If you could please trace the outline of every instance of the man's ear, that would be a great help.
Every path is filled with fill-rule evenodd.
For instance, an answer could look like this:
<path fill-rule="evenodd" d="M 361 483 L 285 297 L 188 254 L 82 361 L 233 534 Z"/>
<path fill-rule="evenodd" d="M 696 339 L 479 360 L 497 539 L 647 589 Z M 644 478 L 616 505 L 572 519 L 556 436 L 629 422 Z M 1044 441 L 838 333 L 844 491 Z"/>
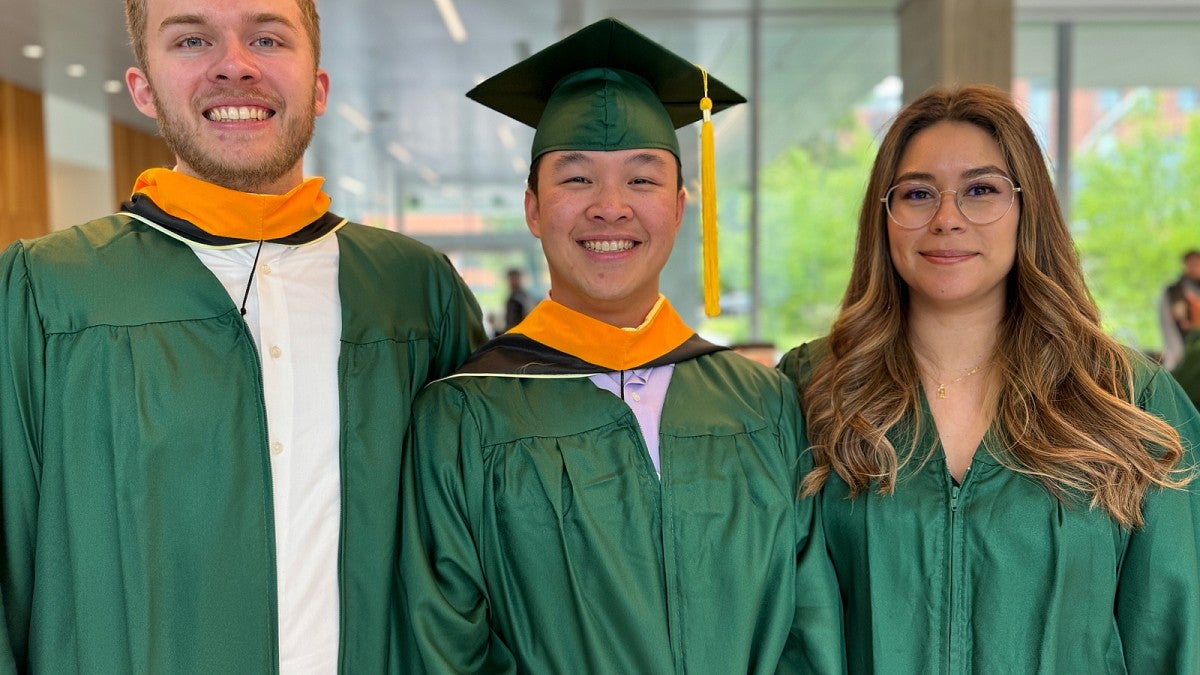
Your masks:
<path fill-rule="evenodd" d="M 527 225 L 531 233 L 540 240 L 541 236 L 540 215 L 539 211 L 538 198 L 531 190 L 527 188 L 524 197 L 524 208 Z"/>
<path fill-rule="evenodd" d="M 330 79 L 328 73 L 323 69 L 318 69 L 316 77 L 315 96 L 315 115 L 319 116 L 323 115 L 326 109 L 327 101 L 330 85 Z"/>
<path fill-rule="evenodd" d="M 153 119 L 157 119 L 157 112 L 150 83 L 147 76 L 140 68 L 130 66 L 125 75 L 125 81 L 133 103 L 137 109 L 145 115 Z"/>
<path fill-rule="evenodd" d="M 677 197 L 677 211 L 675 227 L 677 233 L 681 225 L 684 214 L 687 192 L 686 188 L 680 188 Z"/>

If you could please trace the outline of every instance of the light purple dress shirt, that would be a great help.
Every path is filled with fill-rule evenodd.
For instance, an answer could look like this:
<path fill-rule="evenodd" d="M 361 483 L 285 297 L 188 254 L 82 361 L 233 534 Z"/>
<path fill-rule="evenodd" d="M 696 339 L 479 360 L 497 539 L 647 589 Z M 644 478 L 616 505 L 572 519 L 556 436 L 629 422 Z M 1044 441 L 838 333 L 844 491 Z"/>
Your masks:
<path fill-rule="evenodd" d="M 663 366 L 597 374 L 589 377 L 596 386 L 621 398 L 633 411 L 638 422 L 649 454 L 656 471 L 660 473 L 659 448 L 659 427 L 664 402 L 674 368 L 674 363 Z"/>

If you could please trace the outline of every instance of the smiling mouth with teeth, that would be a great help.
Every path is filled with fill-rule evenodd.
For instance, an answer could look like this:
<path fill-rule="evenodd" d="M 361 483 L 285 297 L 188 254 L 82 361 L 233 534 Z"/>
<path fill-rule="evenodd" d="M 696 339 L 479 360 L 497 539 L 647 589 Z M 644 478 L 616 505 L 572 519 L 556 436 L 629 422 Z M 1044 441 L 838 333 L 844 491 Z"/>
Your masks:
<path fill-rule="evenodd" d="M 209 110 L 204 113 L 205 117 L 211 121 L 221 122 L 238 121 L 261 121 L 273 116 L 274 112 L 264 108 L 247 106 L 221 106 Z"/>
<path fill-rule="evenodd" d="M 600 253 L 619 252 L 631 249 L 635 246 L 635 242 L 630 240 L 614 240 L 610 241 L 606 240 L 604 241 L 584 241 L 580 244 L 587 250 L 593 252 Z"/>

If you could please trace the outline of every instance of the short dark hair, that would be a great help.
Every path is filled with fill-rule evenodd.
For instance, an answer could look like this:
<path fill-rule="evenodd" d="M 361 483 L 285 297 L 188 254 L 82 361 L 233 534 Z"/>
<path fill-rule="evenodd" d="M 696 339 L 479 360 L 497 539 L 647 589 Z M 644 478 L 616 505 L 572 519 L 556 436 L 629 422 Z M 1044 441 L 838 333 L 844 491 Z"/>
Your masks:
<path fill-rule="evenodd" d="M 1191 249 L 1184 253 L 1182 260 L 1185 263 L 1189 260 L 1195 257 L 1200 257 L 1200 250 L 1196 249 Z"/>

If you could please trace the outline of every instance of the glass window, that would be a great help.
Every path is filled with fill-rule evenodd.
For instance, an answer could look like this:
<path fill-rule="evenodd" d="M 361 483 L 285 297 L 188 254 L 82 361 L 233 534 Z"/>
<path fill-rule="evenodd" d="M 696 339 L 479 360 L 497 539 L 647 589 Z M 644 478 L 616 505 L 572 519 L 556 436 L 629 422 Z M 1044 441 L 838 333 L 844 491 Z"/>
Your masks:
<path fill-rule="evenodd" d="M 1123 23 L 1078 21 L 1072 24 L 1070 116 L 1070 182 L 1068 215 L 1091 291 L 1100 307 L 1105 329 L 1121 341 L 1155 355 L 1162 346 L 1156 303 L 1164 286 L 1180 276 L 1182 252 L 1200 245 L 1196 208 L 1200 203 L 1196 177 L 1200 171 L 1200 115 L 1196 110 L 1196 91 L 1200 78 L 1192 66 L 1200 56 L 1200 22 L 1178 21 Z M 1021 23 L 1016 30 L 1017 53 L 1014 92 L 1024 92 L 1032 125 L 1049 131 L 1051 159 L 1056 160 L 1056 121 L 1045 102 L 1057 97 L 1055 25 Z M 1029 54 L 1055 57 L 1050 62 L 1030 60 Z"/>

